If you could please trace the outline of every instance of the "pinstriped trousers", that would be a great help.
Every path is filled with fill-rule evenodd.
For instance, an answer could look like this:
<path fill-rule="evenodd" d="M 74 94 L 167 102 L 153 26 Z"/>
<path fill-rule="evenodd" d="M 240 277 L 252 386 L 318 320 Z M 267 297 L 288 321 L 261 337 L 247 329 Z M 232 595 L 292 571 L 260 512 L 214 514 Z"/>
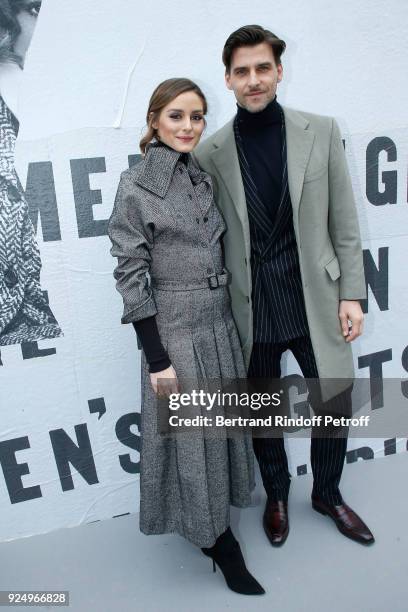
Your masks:
<path fill-rule="evenodd" d="M 341 435 L 329 438 L 317 437 L 317 429 L 312 429 L 311 449 L 310 453 L 313 478 L 313 488 L 312 495 L 320 497 L 327 504 L 342 504 L 342 498 L 339 488 L 347 447 L 348 427 L 342 427 L 337 430 Z M 308 379 L 318 379 L 318 373 L 313 350 L 309 335 L 279 343 L 254 343 L 248 375 L 249 378 L 281 378 L 281 356 L 287 350 L 291 350 L 299 365 L 304 377 Z M 270 438 L 254 438 L 253 443 L 255 455 L 258 461 L 263 482 L 268 498 L 272 501 L 283 500 L 287 502 L 291 478 L 282 433 L 282 437 Z M 325 414 L 351 416 L 351 388 L 324 403 L 314 400 L 316 389 L 309 388 L 309 401 L 316 414 Z"/>

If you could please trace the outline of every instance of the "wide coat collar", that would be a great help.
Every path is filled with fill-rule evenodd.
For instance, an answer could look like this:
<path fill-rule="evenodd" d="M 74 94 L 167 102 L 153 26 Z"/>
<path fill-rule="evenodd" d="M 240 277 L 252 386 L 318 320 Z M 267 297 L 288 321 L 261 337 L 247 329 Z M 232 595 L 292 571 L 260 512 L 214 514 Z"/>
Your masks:
<path fill-rule="evenodd" d="M 135 178 L 137 184 L 162 198 L 165 197 L 170 187 L 177 164 L 184 159 L 185 165 L 191 180 L 194 185 L 208 178 L 195 164 L 190 154 L 182 153 L 175 150 L 159 142 L 148 143 L 145 156 L 137 170 L 139 170 Z"/>

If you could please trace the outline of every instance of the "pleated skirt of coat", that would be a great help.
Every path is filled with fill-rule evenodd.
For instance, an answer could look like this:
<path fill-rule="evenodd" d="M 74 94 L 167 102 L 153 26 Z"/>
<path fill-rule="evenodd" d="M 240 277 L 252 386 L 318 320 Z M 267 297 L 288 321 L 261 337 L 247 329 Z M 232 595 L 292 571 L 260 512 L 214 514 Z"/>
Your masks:
<path fill-rule="evenodd" d="M 255 486 L 252 438 L 249 431 L 242 431 L 232 437 L 208 436 L 204 431 L 178 432 L 170 437 L 159 435 L 157 425 L 159 403 L 151 385 L 147 362 L 142 351 L 142 380 L 140 479 L 140 530 L 146 534 L 178 533 L 199 547 L 211 547 L 217 538 L 230 525 L 230 505 L 247 508 L 251 503 L 251 492 Z M 198 390 L 202 381 L 245 378 L 246 372 L 237 331 L 231 312 L 229 295 L 226 286 L 212 290 L 208 288 L 185 291 L 153 290 L 158 313 L 157 320 L 160 336 L 179 378 L 197 381 Z M 203 407 L 201 414 L 208 414 Z"/>

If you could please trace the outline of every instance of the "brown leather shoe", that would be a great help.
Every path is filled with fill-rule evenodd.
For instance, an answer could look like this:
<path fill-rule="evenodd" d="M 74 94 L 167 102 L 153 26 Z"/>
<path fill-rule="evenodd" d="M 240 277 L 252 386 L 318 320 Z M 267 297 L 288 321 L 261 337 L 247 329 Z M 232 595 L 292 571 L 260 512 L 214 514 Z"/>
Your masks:
<path fill-rule="evenodd" d="M 319 498 L 315 497 L 312 497 L 312 507 L 321 514 L 330 516 L 334 521 L 337 527 L 342 534 L 357 542 L 364 544 L 372 544 L 375 540 L 373 535 L 367 526 L 362 520 L 347 504 L 343 503 L 339 505 L 328 505 Z"/>
<path fill-rule="evenodd" d="M 288 505 L 284 500 L 274 501 L 267 500 L 263 518 L 263 524 L 265 532 L 271 544 L 277 547 L 283 545 L 287 538 L 289 530 L 288 513 Z"/>

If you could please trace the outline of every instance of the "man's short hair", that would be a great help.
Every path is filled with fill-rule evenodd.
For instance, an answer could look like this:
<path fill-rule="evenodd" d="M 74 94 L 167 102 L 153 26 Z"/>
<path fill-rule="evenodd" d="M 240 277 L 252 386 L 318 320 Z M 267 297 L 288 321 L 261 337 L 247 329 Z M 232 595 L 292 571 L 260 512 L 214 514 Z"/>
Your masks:
<path fill-rule="evenodd" d="M 258 25 L 248 25 L 240 28 L 232 33 L 228 38 L 224 46 L 222 56 L 222 60 L 228 73 L 230 72 L 232 56 L 235 49 L 245 46 L 254 46 L 265 42 L 270 45 L 277 65 L 281 63 L 281 56 L 286 47 L 286 43 L 272 32 Z"/>

